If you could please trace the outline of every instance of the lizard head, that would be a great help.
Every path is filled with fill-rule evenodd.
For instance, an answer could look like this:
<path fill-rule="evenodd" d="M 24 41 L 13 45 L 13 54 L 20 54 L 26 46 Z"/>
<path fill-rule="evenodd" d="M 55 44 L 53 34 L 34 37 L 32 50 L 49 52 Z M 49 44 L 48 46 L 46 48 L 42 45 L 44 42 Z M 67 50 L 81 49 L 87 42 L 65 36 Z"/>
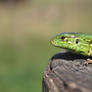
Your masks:
<path fill-rule="evenodd" d="M 57 47 L 58 47 L 71 50 L 72 51 L 77 52 L 82 54 L 82 53 L 86 55 L 87 54 L 89 53 L 89 47 L 90 49 L 88 42 L 89 44 L 89 40 L 87 40 L 84 38 L 86 37 L 81 34 L 83 33 L 77 33 L 71 32 L 73 33 L 69 32 L 63 32 L 65 33 L 61 33 L 57 35 L 51 39 L 51 44 Z"/>
<path fill-rule="evenodd" d="M 77 34 L 78 33 L 73 33 L 63 32 L 65 33 L 61 33 L 57 35 L 51 39 L 51 44 L 57 47 L 66 48 L 68 48 L 75 44 L 78 44 L 79 40 L 74 38 L 76 38 L 75 34 Z"/>

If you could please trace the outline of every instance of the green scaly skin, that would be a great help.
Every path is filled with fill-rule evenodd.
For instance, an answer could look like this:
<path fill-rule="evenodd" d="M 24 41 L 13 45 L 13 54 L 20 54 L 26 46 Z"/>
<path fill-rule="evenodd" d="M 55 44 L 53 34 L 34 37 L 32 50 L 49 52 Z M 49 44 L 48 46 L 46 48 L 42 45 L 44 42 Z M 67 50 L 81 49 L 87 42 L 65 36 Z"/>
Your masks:
<path fill-rule="evenodd" d="M 92 35 L 88 34 L 80 33 L 66 32 L 62 33 L 61 33 L 57 35 L 53 38 L 51 40 L 51 44 L 57 47 L 58 47 L 62 48 L 67 49 L 76 53 L 88 56 L 92 56 Z"/>

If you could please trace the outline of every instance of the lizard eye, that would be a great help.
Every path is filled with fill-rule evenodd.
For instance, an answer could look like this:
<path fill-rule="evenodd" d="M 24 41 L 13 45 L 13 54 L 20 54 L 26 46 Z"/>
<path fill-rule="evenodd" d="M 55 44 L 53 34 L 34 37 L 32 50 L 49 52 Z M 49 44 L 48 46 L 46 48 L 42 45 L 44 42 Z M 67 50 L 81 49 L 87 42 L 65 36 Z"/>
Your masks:
<path fill-rule="evenodd" d="M 76 44 L 80 43 L 79 42 L 79 39 L 76 39 Z"/>
<path fill-rule="evenodd" d="M 66 38 L 63 36 L 60 38 L 63 40 Z"/>

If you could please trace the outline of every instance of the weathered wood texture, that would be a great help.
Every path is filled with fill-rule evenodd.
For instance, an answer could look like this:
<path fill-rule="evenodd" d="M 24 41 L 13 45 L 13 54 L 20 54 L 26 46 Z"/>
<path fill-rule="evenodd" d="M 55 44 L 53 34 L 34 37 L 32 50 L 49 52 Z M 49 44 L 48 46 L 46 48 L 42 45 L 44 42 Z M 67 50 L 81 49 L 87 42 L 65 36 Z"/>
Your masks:
<path fill-rule="evenodd" d="M 59 53 L 53 56 L 48 64 L 48 65 L 43 74 L 43 80 L 42 84 L 43 88 L 42 91 L 45 92 L 92 92 L 92 64 L 86 65 L 88 66 L 84 65 L 85 60 L 89 57 L 87 57 L 80 55 L 74 54 L 70 52 L 66 52 L 64 53 Z"/>

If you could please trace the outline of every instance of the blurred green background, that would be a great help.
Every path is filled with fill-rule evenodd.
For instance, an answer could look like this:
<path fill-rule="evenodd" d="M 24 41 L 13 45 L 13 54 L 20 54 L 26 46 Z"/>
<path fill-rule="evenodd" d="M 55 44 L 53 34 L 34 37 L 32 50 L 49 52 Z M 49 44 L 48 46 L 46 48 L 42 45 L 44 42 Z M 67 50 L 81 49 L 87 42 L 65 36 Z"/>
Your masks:
<path fill-rule="evenodd" d="M 42 74 L 48 63 L 48 61 L 55 53 L 60 52 L 60 49 L 54 47 L 50 45 L 49 40 L 55 35 L 62 32 L 78 32 L 91 33 L 92 27 L 92 0 L 0 0 L 0 92 L 41 92 L 42 88 Z"/>

